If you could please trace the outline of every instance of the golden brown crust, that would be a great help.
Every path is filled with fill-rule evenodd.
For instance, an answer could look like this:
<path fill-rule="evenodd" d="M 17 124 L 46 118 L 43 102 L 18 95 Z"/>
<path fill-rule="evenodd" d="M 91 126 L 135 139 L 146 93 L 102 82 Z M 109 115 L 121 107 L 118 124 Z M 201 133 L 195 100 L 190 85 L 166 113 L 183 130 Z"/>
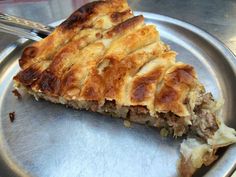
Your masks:
<path fill-rule="evenodd" d="M 15 77 L 14 75 L 14 80 L 15 80 L 21 83 L 26 86 L 30 86 L 40 75 L 41 72 L 40 71 L 38 67 L 36 66 L 32 67 L 30 67 L 25 69 L 25 70 L 20 71 Z"/>
<path fill-rule="evenodd" d="M 83 99 L 88 100 L 94 100 L 99 101 L 103 99 L 104 91 L 104 81 L 102 77 L 98 74 L 96 70 L 93 70 L 90 75 L 93 79 L 94 80 L 89 80 L 89 79 L 85 81 L 84 85 L 85 85 L 82 90 L 80 95 Z"/>
<path fill-rule="evenodd" d="M 89 3 L 81 7 L 70 15 L 68 19 L 61 23 L 59 27 L 60 28 L 63 30 L 70 30 L 76 27 L 77 27 L 85 22 L 87 22 L 89 19 L 91 14 L 94 14 L 99 7 L 100 6 L 104 5 L 107 3 L 104 1 L 97 1 Z"/>
<path fill-rule="evenodd" d="M 180 87 L 182 85 L 186 85 L 190 87 L 195 85 L 196 74 L 193 67 L 191 66 L 182 64 L 176 67 L 172 70 L 171 69 L 168 73 L 167 72 L 168 76 L 165 81 L 166 81 L 167 85 L 170 85 L 174 87 Z"/>
<path fill-rule="evenodd" d="M 137 16 L 120 23 L 103 34 L 97 30 L 84 29 L 70 42 L 63 47 L 57 52 L 48 66 L 46 61 L 33 64 L 29 67 L 19 73 L 16 78 L 22 83 L 27 86 L 31 86 L 33 90 L 42 92 L 54 96 L 64 96 L 71 99 L 94 100 L 117 100 L 120 104 L 131 105 L 145 105 L 149 108 L 151 112 L 157 111 L 164 112 L 172 111 L 178 115 L 183 115 L 186 111 L 181 99 L 185 98 L 187 94 L 181 94 L 179 88 L 175 88 L 173 84 L 182 85 L 186 92 L 190 91 L 188 90 L 185 82 L 192 82 L 188 72 L 190 70 L 187 66 L 184 71 L 179 64 L 177 71 L 166 74 L 164 85 L 159 92 L 154 95 L 154 91 L 162 83 L 158 84 L 162 79 L 169 66 L 173 65 L 175 54 L 162 45 L 159 39 L 158 33 L 153 25 L 143 26 L 143 16 Z M 146 65 L 146 62 L 157 55 L 161 57 L 152 60 L 158 61 L 156 68 L 148 69 L 148 72 L 137 76 L 132 75 Z M 156 48 L 148 54 L 144 52 L 132 57 L 128 56 L 139 49 L 152 44 L 156 42 Z M 96 68 L 98 64 L 109 59 L 109 67 L 104 70 L 101 74 Z M 35 56 L 35 49 L 31 47 L 22 54 L 31 57 Z M 134 63 L 126 66 L 126 62 L 138 61 L 141 56 L 149 60 L 140 64 Z M 131 81 L 132 84 L 128 83 L 129 77 L 135 77 Z M 129 89 L 128 95 L 124 94 L 124 89 Z M 88 70 L 94 70 L 90 74 Z M 120 12 L 118 17 L 122 16 Z M 127 14 L 126 10 L 123 14 Z"/>
<path fill-rule="evenodd" d="M 110 16 L 111 20 L 113 23 L 117 23 L 121 21 L 125 21 L 123 20 L 127 18 L 124 18 L 131 15 L 129 14 L 132 14 L 131 10 L 130 9 L 120 12 L 113 12 Z"/>
<path fill-rule="evenodd" d="M 133 83 L 131 91 L 131 101 L 134 102 L 142 102 L 147 99 L 151 97 L 150 96 L 152 97 L 153 96 L 149 94 L 152 93 L 152 89 L 150 87 L 154 84 L 161 79 L 162 74 L 164 71 L 164 67 L 161 66 L 156 68 L 153 71 L 142 76 L 136 78 L 133 82 Z"/>
<path fill-rule="evenodd" d="M 32 72 L 37 70 L 37 74 L 38 75 L 34 74 L 33 80 L 28 80 L 31 78 L 23 75 L 25 74 L 21 72 L 21 78 L 27 78 L 27 83 L 31 84 L 40 77 L 39 71 L 41 72 L 47 69 L 48 65 L 54 58 L 55 54 L 63 48 L 65 44 L 76 39 L 77 34 L 81 34 L 81 31 L 88 29 L 94 28 L 99 28 L 104 30 L 113 26 L 133 16 L 128 6 L 126 1 L 107 0 L 109 1 L 98 1 L 90 3 L 85 5 L 80 8 L 75 12 L 65 21 L 54 30 L 54 32 L 44 39 L 40 41 L 35 43 L 28 47 L 24 49 L 23 53 L 19 61 L 20 65 L 23 70 L 27 70 Z M 82 36 L 77 43 L 83 43 L 83 39 L 86 44 L 86 40 Z M 92 42 L 92 40 L 88 42 Z"/>
<path fill-rule="evenodd" d="M 105 55 L 104 58 L 113 58 L 117 60 L 121 60 L 131 52 L 143 47 L 145 45 L 151 44 L 157 40 L 158 34 L 154 26 L 150 25 L 146 26 L 145 26 L 132 33 L 130 33 L 126 35 L 124 35 L 118 39 L 114 40 L 109 47 L 109 49 L 107 50 Z"/>
<path fill-rule="evenodd" d="M 81 28 L 87 27 L 85 26 L 89 24 L 87 22 L 89 21 L 91 17 L 97 15 L 102 12 L 104 14 L 110 13 L 109 12 L 113 9 L 117 11 L 116 14 L 111 16 L 112 20 L 115 21 L 120 17 L 123 15 L 118 12 L 121 10 L 127 9 L 128 7 L 127 3 L 124 1 L 119 1 L 109 0 L 107 1 L 96 1 L 89 3 L 88 3 L 81 7 L 72 14 L 71 15 L 71 16 L 60 25 L 59 28 L 64 31 L 73 29 L 81 26 L 82 25 L 86 25 Z"/>
<path fill-rule="evenodd" d="M 106 38 L 111 38 L 116 35 L 119 34 L 125 33 L 127 29 L 128 30 L 132 28 L 133 28 L 139 24 L 144 24 L 144 19 L 142 15 L 138 16 L 136 16 L 132 18 L 127 20 L 124 22 L 119 24 L 105 34 L 106 36 Z"/>
<path fill-rule="evenodd" d="M 104 102 L 106 100 L 116 100 L 118 104 L 130 106 L 135 105 L 147 106 L 152 115 L 156 112 L 172 112 L 180 116 L 185 116 L 190 115 L 183 100 L 188 96 L 188 92 L 194 87 L 196 76 L 192 67 L 179 63 L 175 63 L 175 53 L 169 50 L 160 40 L 158 30 L 152 25 L 144 25 L 144 20 L 143 16 L 132 17 L 132 15 L 126 1 L 111 0 L 109 1 L 98 1 L 87 4 L 77 10 L 50 35 L 41 41 L 36 43 L 25 49 L 20 60 L 22 70 L 14 79 L 36 92 L 40 92 L 55 97 L 61 96 L 67 99 L 91 100 Z M 99 69 L 101 63 L 108 63 L 104 68 Z M 70 39 L 66 42 L 63 42 L 67 36 Z"/>
<path fill-rule="evenodd" d="M 179 116 L 189 116 L 189 112 L 186 107 L 184 103 L 185 98 L 187 98 L 187 95 L 196 84 L 196 75 L 194 70 L 191 66 L 184 64 L 176 64 L 176 65 L 170 68 L 167 72 L 164 79 L 162 86 L 161 86 L 159 91 L 156 92 L 155 100 L 155 104 L 156 110 L 162 112 L 166 112 L 170 111 L 178 115 Z"/>
<path fill-rule="evenodd" d="M 21 68 L 24 68 L 24 66 L 27 62 L 29 60 L 36 57 L 36 56 L 38 52 L 38 48 L 33 46 L 28 46 L 30 47 L 26 47 L 23 52 L 22 55 L 22 56 L 19 61 L 19 64 Z"/>

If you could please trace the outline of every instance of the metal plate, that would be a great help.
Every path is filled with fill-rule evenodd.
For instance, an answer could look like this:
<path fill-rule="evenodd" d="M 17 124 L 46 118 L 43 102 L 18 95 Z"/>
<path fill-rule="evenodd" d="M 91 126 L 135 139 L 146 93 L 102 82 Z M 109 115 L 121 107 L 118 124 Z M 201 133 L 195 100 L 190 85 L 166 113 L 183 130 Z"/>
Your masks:
<path fill-rule="evenodd" d="M 55 177 L 117 177 L 124 176 L 141 177 L 145 176 L 160 177 L 172 177 L 177 176 L 177 165 L 179 157 L 179 145 L 182 139 L 164 138 L 160 137 L 158 130 L 139 125 L 132 125 L 132 128 L 124 128 L 122 120 L 111 118 L 94 113 L 83 111 L 68 109 L 61 105 L 54 104 L 41 100 L 37 102 L 34 98 L 24 93 L 21 102 L 15 98 L 11 92 L 13 89 L 12 78 L 19 70 L 18 61 L 21 51 L 29 42 L 20 39 L 17 44 L 6 49 L 0 56 L 0 160 L 0 175 L 5 177 L 24 176 Z M 199 78 L 206 87 L 207 90 L 212 92 L 216 98 L 224 97 L 225 103 L 220 114 L 227 124 L 236 129 L 236 114 L 232 111 L 236 106 L 236 92 L 234 91 L 236 84 L 236 61 L 232 53 L 220 42 L 207 33 L 194 26 L 178 20 L 164 16 L 147 13 L 143 13 L 147 23 L 151 23 L 156 24 L 160 32 L 162 40 L 168 44 L 179 53 L 178 60 L 192 65 L 196 68 Z M 209 167 L 201 169 L 195 176 L 221 177 L 230 175 L 235 166 L 236 158 L 236 146 L 232 146 L 221 152 L 218 161 Z M 8 114 L 14 110 L 16 114 L 16 120 L 12 123 L 10 122 Z"/>

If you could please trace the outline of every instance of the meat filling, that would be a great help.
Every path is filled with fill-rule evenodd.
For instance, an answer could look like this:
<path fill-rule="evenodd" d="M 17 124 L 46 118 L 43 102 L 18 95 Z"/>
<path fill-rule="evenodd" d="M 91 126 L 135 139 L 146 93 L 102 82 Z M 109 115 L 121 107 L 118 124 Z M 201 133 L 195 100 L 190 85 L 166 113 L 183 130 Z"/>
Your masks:
<path fill-rule="evenodd" d="M 111 115 L 115 117 L 119 117 L 130 120 L 130 121 L 142 124 L 146 124 L 150 126 L 167 129 L 169 132 L 169 134 L 173 134 L 175 136 L 181 136 L 186 133 L 190 131 L 197 135 L 206 139 L 212 136 L 217 130 L 219 128 L 217 124 L 216 118 L 212 109 L 216 104 L 216 103 L 213 99 L 212 95 L 210 93 L 206 93 L 200 95 L 196 101 L 196 104 L 191 116 L 185 117 L 180 117 L 176 115 L 171 112 L 163 113 L 156 113 L 155 117 L 153 117 L 149 114 L 149 110 L 144 106 L 117 107 L 115 101 L 106 101 L 104 105 L 100 109 L 99 107 L 99 112 L 104 113 Z"/>

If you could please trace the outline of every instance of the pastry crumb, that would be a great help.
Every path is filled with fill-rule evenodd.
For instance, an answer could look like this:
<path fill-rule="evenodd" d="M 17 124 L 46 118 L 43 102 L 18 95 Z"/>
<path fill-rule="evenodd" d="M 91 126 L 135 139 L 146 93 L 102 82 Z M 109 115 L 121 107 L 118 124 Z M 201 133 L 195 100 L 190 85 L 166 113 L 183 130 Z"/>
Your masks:
<path fill-rule="evenodd" d="M 22 100 L 22 97 L 18 90 L 17 89 L 13 89 L 15 90 L 12 90 L 12 92 L 14 95 L 15 96 L 20 100 L 21 98 Z"/>
<path fill-rule="evenodd" d="M 124 120 L 124 125 L 126 128 L 130 128 L 131 126 L 131 122 L 128 120 Z"/>
<path fill-rule="evenodd" d="M 162 128 L 160 132 L 160 135 L 163 137 L 167 137 L 169 133 L 169 132 L 166 128 Z"/>
<path fill-rule="evenodd" d="M 10 112 L 9 115 L 10 121 L 13 122 L 14 122 L 15 118 L 15 112 Z"/>

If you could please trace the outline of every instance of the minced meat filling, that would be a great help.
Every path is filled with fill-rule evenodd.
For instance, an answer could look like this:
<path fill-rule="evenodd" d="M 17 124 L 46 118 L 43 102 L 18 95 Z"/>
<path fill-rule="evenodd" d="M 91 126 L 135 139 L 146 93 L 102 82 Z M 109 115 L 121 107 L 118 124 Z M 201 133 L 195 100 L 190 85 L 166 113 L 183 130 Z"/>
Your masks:
<path fill-rule="evenodd" d="M 201 103 L 199 105 L 195 106 L 194 110 L 193 110 L 195 115 L 193 116 L 192 121 L 193 124 L 192 129 L 193 130 L 197 132 L 197 134 L 204 138 L 208 138 L 212 136 L 214 133 L 219 127 L 218 127 L 216 118 L 214 114 L 211 110 L 216 103 L 210 93 L 205 93 L 207 94 L 202 95 L 200 99 L 201 99 Z"/>
<path fill-rule="evenodd" d="M 175 136 L 181 136 L 189 131 L 191 131 L 205 139 L 211 137 L 218 128 L 216 118 L 211 108 L 213 108 L 216 103 L 213 99 L 211 94 L 207 93 L 205 94 L 201 94 L 196 101 L 195 106 L 192 112 L 191 116 L 185 117 L 180 117 L 171 112 L 163 113 L 158 113 L 157 112 L 155 116 L 151 116 L 148 109 L 144 106 L 117 106 L 115 101 L 107 101 L 100 107 L 98 103 L 94 101 L 92 101 L 82 106 L 85 108 L 105 114 L 111 115 L 111 116 L 123 118 L 133 122 L 142 124 L 146 124 L 150 126 L 161 128 L 165 128 L 169 133 Z M 81 107 L 81 105 L 75 105 L 71 104 L 72 107 Z"/>
<path fill-rule="evenodd" d="M 121 107 L 117 107 L 115 101 L 106 101 L 105 103 L 98 111 L 102 113 L 108 114 L 115 117 L 119 117 L 130 120 L 130 121 L 142 124 L 146 124 L 150 126 L 161 128 L 165 128 L 170 132 L 168 133 L 173 134 L 176 136 L 181 136 L 188 131 L 188 126 L 184 123 L 184 119 L 170 112 L 166 113 L 157 113 L 155 117 L 153 117 L 149 114 L 149 110 L 144 106 L 131 106 L 127 107 L 125 106 Z"/>

